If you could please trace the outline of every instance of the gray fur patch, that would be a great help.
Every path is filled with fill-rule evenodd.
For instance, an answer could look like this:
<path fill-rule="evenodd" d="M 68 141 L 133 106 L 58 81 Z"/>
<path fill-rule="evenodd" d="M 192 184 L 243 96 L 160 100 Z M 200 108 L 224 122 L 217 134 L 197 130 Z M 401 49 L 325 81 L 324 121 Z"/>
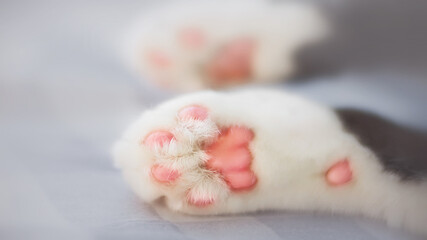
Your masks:
<path fill-rule="evenodd" d="M 355 135 L 361 143 L 372 150 L 377 156 L 386 171 L 390 171 L 400 176 L 404 180 L 419 180 L 427 177 L 427 133 L 400 126 L 376 115 L 359 110 L 351 109 L 338 109 L 336 112 L 343 124 L 346 130 Z"/>

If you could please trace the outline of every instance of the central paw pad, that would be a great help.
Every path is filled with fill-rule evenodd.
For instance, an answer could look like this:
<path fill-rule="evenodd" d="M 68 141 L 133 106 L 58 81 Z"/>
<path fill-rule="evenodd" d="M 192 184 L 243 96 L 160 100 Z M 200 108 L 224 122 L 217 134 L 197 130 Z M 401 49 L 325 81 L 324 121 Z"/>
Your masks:
<path fill-rule="evenodd" d="M 254 54 L 255 48 L 255 43 L 253 39 L 247 38 L 240 38 L 242 39 L 237 39 L 225 45 L 223 49 L 211 60 L 207 67 L 207 72 L 210 77 L 218 84 L 222 84 L 226 82 L 243 82 L 250 78 L 252 73 L 252 59 Z"/>
<path fill-rule="evenodd" d="M 213 204 L 220 196 L 221 192 L 249 190 L 256 186 L 257 178 L 251 167 L 253 158 L 248 146 L 254 137 L 254 133 L 248 128 L 240 126 L 235 126 L 220 128 L 210 120 L 208 110 L 200 106 L 192 105 L 181 109 L 178 113 L 178 127 L 170 131 L 160 130 L 152 132 L 145 137 L 143 144 L 154 152 L 154 162 L 151 168 L 151 175 L 156 182 L 167 185 L 172 188 L 183 179 L 188 182 L 188 179 L 193 179 L 195 183 L 189 183 L 185 195 L 188 203 L 195 206 L 202 207 Z M 166 152 L 174 147 L 178 149 L 191 149 L 184 153 L 175 154 Z M 207 129 L 204 133 L 201 129 Z M 188 147 L 189 143 L 193 145 Z"/>
<path fill-rule="evenodd" d="M 250 166 L 252 162 L 252 156 L 248 146 L 254 135 L 252 131 L 244 127 L 230 127 L 223 130 L 217 141 L 208 147 L 207 148 L 207 152 L 211 157 L 207 163 L 207 168 L 216 171 L 222 174 L 229 186 L 233 190 L 241 190 L 248 189 L 254 186 L 256 182 L 256 175 L 251 171 Z"/>

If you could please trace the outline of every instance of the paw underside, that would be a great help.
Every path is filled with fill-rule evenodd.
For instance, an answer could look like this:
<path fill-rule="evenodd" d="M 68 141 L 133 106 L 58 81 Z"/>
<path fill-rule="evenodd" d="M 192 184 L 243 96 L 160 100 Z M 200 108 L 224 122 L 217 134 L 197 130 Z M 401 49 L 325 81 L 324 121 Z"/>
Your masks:
<path fill-rule="evenodd" d="M 208 78 L 212 87 L 217 87 L 229 84 L 241 83 L 249 80 L 252 74 L 253 68 L 252 64 L 254 52 L 256 47 L 256 42 L 254 38 L 248 37 L 236 37 L 238 38 L 225 43 L 217 43 L 221 46 L 211 59 L 205 63 L 192 63 L 195 71 L 201 67 L 198 65 L 204 65 L 201 68 L 204 77 Z M 178 35 L 179 46 L 180 46 L 190 52 L 198 51 L 205 47 L 207 39 L 202 29 L 194 28 L 187 28 L 182 30 Z M 173 61 L 175 58 L 169 53 L 163 49 L 157 49 L 153 48 L 148 51 L 147 58 L 149 64 L 155 69 L 159 71 L 163 71 L 174 67 L 174 65 L 179 63 Z"/>
<path fill-rule="evenodd" d="M 224 128 L 220 128 L 211 120 L 207 109 L 200 106 L 187 106 L 178 112 L 175 129 L 156 130 L 148 134 L 143 141 L 143 145 L 149 148 L 153 155 L 153 163 L 151 169 L 152 180 L 169 188 L 182 189 L 183 194 L 190 205 L 201 206 L 209 205 L 225 196 L 231 191 L 235 192 L 252 189 L 256 184 L 257 179 L 250 167 L 252 162 L 252 156 L 248 146 L 254 135 L 251 129 L 240 126 L 232 126 Z"/>
<path fill-rule="evenodd" d="M 151 180 L 167 191 L 173 191 L 185 200 L 187 204 L 199 207 L 206 207 L 226 198 L 228 194 L 233 193 L 238 194 L 245 191 L 251 191 L 257 184 L 257 175 L 251 168 L 253 157 L 250 150 L 250 144 L 255 136 L 254 131 L 244 126 L 233 125 L 225 127 L 221 127 L 211 120 L 208 109 L 198 105 L 191 105 L 183 108 L 177 113 L 176 124 L 173 129 L 158 129 L 151 132 L 142 140 L 142 145 L 152 153 Z M 348 160 L 340 160 L 325 171 L 325 180 L 332 186 L 342 185 L 352 180 L 352 172 Z"/>

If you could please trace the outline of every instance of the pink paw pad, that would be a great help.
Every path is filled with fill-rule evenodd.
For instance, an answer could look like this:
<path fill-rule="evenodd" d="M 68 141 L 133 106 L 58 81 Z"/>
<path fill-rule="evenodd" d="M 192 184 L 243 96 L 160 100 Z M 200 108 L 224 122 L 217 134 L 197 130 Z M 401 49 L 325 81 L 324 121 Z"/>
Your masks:
<path fill-rule="evenodd" d="M 207 168 L 219 172 L 232 190 L 237 191 L 251 189 L 257 183 L 257 176 L 251 171 L 250 166 L 252 162 L 252 156 L 249 149 L 249 143 L 254 137 L 253 133 L 249 128 L 235 126 L 226 129 L 222 131 L 220 136 L 216 142 L 209 146 L 208 145 L 207 152 L 211 157 L 207 163 Z"/>
<path fill-rule="evenodd" d="M 180 42 L 185 46 L 189 48 L 199 48 L 203 46 L 206 40 L 206 38 L 202 30 L 194 27 L 192 28 L 188 28 L 184 29 L 180 32 L 178 37 Z"/>
<path fill-rule="evenodd" d="M 231 189 L 235 191 L 248 190 L 252 188 L 256 183 L 257 182 L 257 178 L 253 172 L 249 170 L 245 170 L 247 171 L 233 171 L 227 172 L 224 174 L 224 178 L 226 179 L 228 184 Z"/>
<path fill-rule="evenodd" d="M 158 68 L 163 69 L 170 67 L 172 63 L 171 58 L 165 53 L 161 51 L 155 50 L 153 50 L 149 52 L 147 57 L 150 64 Z"/>
<path fill-rule="evenodd" d="M 250 38 L 241 38 L 233 41 L 227 44 L 212 60 L 207 67 L 207 74 L 218 84 L 229 82 L 241 82 L 246 80 L 251 76 L 252 72 L 252 60 L 255 50 L 255 41 Z"/>
<path fill-rule="evenodd" d="M 334 186 L 340 186 L 345 184 L 349 182 L 353 179 L 353 174 L 350 165 L 349 161 L 346 159 L 337 162 L 328 169 L 326 173 L 326 180 L 329 185 Z"/>
<path fill-rule="evenodd" d="M 153 167 L 152 165 L 151 172 L 152 176 L 158 181 L 164 183 L 169 183 L 175 181 L 178 177 L 179 179 L 180 174 L 177 170 L 171 169 L 161 165 L 154 165 Z"/>
<path fill-rule="evenodd" d="M 189 106 L 180 110 L 178 114 L 179 118 L 183 120 L 191 119 L 200 120 L 205 120 L 208 116 L 208 112 L 206 108 L 198 106 Z"/>
<path fill-rule="evenodd" d="M 167 131 L 157 131 L 150 133 L 145 139 L 143 142 L 143 144 L 144 144 L 152 149 L 154 149 L 156 145 L 157 146 L 163 147 L 165 144 L 169 144 L 174 138 L 173 134 Z"/>
<path fill-rule="evenodd" d="M 214 199 L 207 197 L 198 197 L 194 196 L 190 191 L 187 195 L 187 202 L 192 205 L 198 207 L 205 207 L 210 205 L 214 203 Z"/>

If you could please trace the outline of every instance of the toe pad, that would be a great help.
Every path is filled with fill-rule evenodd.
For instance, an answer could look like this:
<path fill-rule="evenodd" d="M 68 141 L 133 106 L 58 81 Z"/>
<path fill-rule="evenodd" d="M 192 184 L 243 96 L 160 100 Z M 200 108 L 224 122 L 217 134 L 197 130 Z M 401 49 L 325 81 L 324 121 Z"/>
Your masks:
<path fill-rule="evenodd" d="M 165 145 L 170 143 L 174 138 L 173 134 L 167 131 L 157 131 L 150 133 L 145 139 L 143 142 L 145 145 L 153 149 L 155 146 L 159 146 L 162 147 Z"/>
<path fill-rule="evenodd" d="M 185 120 L 191 119 L 198 120 L 205 120 L 208 116 L 208 112 L 206 108 L 198 106 L 187 106 L 179 111 L 178 115 L 180 119 Z"/>
<path fill-rule="evenodd" d="M 178 171 L 159 165 L 154 165 L 151 169 L 151 173 L 154 178 L 158 181 L 163 183 L 168 182 L 172 182 L 176 180 L 180 175 Z"/>
<path fill-rule="evenodd" d="M 206 40 L 205 38 L 206 38 L 202 30 L 197 28 L 191 27 L 193 28 L 187 28 L 182 30 L 179 34 L 179 39 L 181 42 L 185 47 L 194 48 L 199 48 L 203 46 Z"/>

